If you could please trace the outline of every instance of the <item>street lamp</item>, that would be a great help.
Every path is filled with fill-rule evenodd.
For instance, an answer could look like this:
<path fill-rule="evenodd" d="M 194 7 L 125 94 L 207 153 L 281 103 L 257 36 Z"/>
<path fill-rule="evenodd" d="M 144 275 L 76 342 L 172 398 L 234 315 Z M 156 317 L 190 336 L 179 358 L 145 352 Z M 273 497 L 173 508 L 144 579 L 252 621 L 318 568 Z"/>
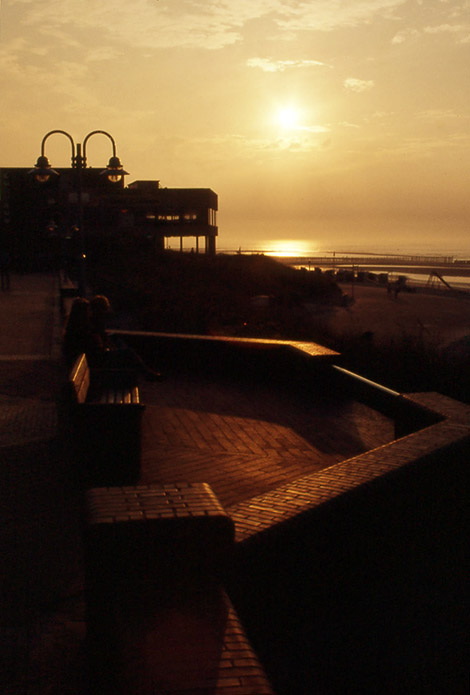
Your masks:
<path fill-rule="evenodd" d="M 86 259 L 85 236 L 83 221 L 83 190 L 82 171 L 87 168 L 86 146 L 89 139 L 96 134 L 103 134 L 112 142 L 112 153 L 107 166 L 100 174 L 106 176 L 111 183 L 117 183 L 128 173 L 124 169 L 116 153 L 116 145 L 112 136 L 104 130 L 94 130 L 87 134 L 83 142 L 83 146 L 79 143 L 75 144 L 71 135 L 63 130 L 52 130 L 43 137 L 41 144 L 41 153 L 36 164 L 28 173 L 34 176 L 39 183 L 46 183 L 53 176 L 59 176 L 59 172 L 52 168 L 45 153 L 45 145 L 48 138 L 52 135 L 58 133 L 64 135 L 69 139 L 71 146 L 71 167 L 78 172 L 77 180 L 78 194 L 80 253 L 79 296 L 85 296 L 86 290 Z"/>

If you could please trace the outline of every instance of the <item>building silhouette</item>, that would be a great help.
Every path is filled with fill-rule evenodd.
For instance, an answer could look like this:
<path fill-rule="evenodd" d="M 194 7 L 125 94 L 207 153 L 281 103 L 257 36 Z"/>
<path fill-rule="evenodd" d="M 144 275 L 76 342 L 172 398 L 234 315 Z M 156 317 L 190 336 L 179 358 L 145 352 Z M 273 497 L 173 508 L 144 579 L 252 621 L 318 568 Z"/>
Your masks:
<path fill-rule="evenodd" d="M 175 247 L 183 250 L 185 238 L 195 239 L 191 246 L 197 252 L 202 251 L 208 254 L 216 254 L 218 196 L 210 188 L 165 188 L 156 180 L 135 181 L 125 188 L 123 180 L 112 182 L 96 167 L 79 170 L 71 168 L 59 168 L 55 170 L 60 176 L 51 176 L 48 181 L 38 182 L 29 168 L 0 168 L 0 245 L 9 249 L 17 265 L 26 269 L 41 268 L 57 259 L 65 246 L 74 249 L 81 225 L 87 240 L 95 234 L 109 235 L 131 235 L 144 238 L 154 244 L 156 250 L 163 250 L 171 238 L 177 239 Z"/>

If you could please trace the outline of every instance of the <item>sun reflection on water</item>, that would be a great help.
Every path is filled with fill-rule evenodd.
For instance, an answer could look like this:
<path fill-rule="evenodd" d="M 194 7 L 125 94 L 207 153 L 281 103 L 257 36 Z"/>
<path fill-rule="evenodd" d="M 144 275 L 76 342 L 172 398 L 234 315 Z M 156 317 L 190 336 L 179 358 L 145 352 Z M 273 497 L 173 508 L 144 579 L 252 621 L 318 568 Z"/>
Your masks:
<path fill-rule="evenodd" d="M 298 257 L 307 256 L 318 253 L 319 249 L 313 242 L 304 240 L 280 239 L 282 240 L 274 240 L 266 243 L 266 255 L 278 257 Z"/>

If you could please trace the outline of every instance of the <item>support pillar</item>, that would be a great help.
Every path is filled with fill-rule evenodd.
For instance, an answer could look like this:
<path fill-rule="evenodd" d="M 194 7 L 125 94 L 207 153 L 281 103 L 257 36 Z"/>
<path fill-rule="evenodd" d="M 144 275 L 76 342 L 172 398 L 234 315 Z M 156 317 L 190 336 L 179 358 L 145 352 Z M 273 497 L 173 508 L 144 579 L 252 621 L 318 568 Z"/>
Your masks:
<path fill-rule="evenodd" d="M 211 255 L 215 255 L 216 253 L 216 240 L 215 236 L 206 236 L 206 254 Z"/>

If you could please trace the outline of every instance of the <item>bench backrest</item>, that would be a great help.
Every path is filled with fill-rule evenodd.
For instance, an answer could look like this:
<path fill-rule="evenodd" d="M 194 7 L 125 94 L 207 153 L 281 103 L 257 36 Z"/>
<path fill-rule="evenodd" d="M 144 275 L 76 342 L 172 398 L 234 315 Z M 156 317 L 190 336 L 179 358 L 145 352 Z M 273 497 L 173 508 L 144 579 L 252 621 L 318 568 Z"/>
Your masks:
<path fill-rule="evenodd" d="M 76 360 L 73 366 L 70 374 L 71 394 L 73 399 L 78 403 L 83 403 L 85 402 L 90 384 L 90 371 L 85 354 L 81 354 Z"/>

